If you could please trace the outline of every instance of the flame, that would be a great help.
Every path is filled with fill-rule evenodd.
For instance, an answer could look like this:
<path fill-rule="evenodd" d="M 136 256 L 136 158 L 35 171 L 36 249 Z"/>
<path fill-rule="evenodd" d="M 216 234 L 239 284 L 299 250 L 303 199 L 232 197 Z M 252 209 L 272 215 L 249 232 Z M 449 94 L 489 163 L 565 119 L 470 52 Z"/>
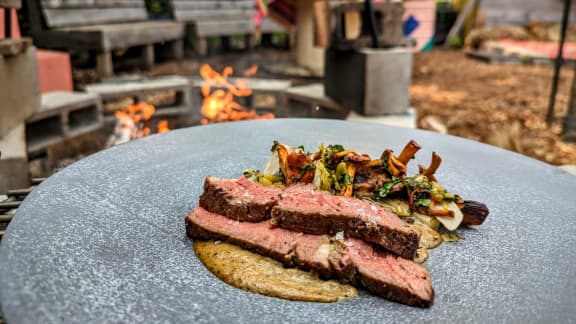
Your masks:
<path fill-rule="evenodd" d="M 157 125 L 157 133 L 165 133 L 170 131 L 170 129 L 168 125 L 168 121 L 166 120 L 160 120 Z"/>
<path fill-rule="evenodd" d="M 244 71 L 243 76 L 246 77 L 250 77 L 255 76 L 258 70 L 258 65 L 254 64 Z"/>
<path fill-rule="evenodd" d="M 129 118 L 137 122 L 145 121 L 151 118 L 155 111 L 155 106 L 151 105 L 144 102 L 140 102 L 130 106 L 124 109 L 119 110 L 115 112 L 116 119 Z"/>
<path fill-rule="evenodd" d="M 203 117 L 202 124 L 214 123 L 250 119 L 270 119 L 275 118 L 273 114 L 258 115 L 253 111 L 248 111 L 240 104 L 234 101 L 235 97 L 244 97 L 252 95 L 252 91 L 246 84 L 245 79 L 238 79 L 232 82 L 227 78 L 234 73 L 233 68 L 229 66 L 225 67 L 221 73 L 218 72 L 206 64 L 201 66 L 200 71 L 200 76 L 205 80 L 201 86 L 201 92 L 204 98 L 202 104 L 201 112 Z M 257 71 L 257 65 L 253 65 L 242 74 L 246 76 L 254 75 Z M 211 93 L 211 87 L 219 88 Z"/>
<path fill-rule="evenodd" d="M 153 105 L 144 102 L 140 102 L 123 109 L 119 110 L 115 112 L 115 116 L 118 122 L 117 125 L 120 130 L 129 134 L 130 139 L 135 139 L 147 136 L 151 133 L 151 130 L 147 123 L 153 116 L 156 110 Z M 157 126 L 158 133 L 170 131 L 167 120 L 161 120 Z"/>

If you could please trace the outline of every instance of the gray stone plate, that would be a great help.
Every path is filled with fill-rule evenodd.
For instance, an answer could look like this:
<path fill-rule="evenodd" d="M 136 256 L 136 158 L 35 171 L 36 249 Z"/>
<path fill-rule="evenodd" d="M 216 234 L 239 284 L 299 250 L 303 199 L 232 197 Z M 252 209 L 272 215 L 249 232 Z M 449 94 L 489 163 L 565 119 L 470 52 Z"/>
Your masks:
<path fill-rule="evenodd" d="M 278 120 L 242 122 L 182 129 L 147 138 L 109 149 L 78 162 L 46 180 L 26 199 L 9 227 L 0 247 L 0 300 L 4 314 L 10 323 L 46 323 L 63 322 L 86 323 L 121 322 L 256 323 L 433 322 L 513 322 L 568 322 L 576 320 L 576 233 L 576 177 L 543 163 L 500 149 L 459 138 L 414 130 L 328 120 Z M 197 203 L 205 176 L 238 177 L 245 167 L 263 167 L 274 139 L 313 150 L 319 144 L 339 143 L 377 157 L 387 146 L 398 151 L 412 138 L 424 146 L 411 167 L 414 174 L 417 163 L 428 164 L 431 152 L 436 150 L 444 159 L 437 176 L 443 186 L 467 199 L 486 202 L 492 213 L 482 226 L 461 231 L 465 239 L 433 249 L 426 265 L 431 273 L 436 294 L 435 304 L 430 309 L 419 309 L 387 301 L 365 293 L 351 300 L 328 304 L 287 301 L 245 292 L 223 283 L 206 270 L 193 253 L 191 241 L 185 236 L 183 219 Z"/>

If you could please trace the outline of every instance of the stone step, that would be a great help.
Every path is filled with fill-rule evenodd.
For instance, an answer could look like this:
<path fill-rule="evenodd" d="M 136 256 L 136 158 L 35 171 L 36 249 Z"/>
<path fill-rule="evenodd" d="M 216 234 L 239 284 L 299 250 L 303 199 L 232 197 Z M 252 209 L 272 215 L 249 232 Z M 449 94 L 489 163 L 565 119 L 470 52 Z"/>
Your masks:
<path fill-rule="evenodd" d="M 67 139 L 91 132 L 100 128 L 103 124 L 102 107 L 100 99 L 96 94 L 73 92 L 51 92 L 42 95 L 41 100 L 41 108 L 34 115 L 27 119 L 26 124 L 26 132 L 27 150 L 29 155 L 38 155 L 45 151 L 45 149 L 52 145 Z"/>
<path fill-rule="evenodd" d="M 410 128 L 416 128 L 417 120 L 417 112 L 415 108 L 408 108 L 406 112 L 401 114 L 397 114 L 378 116 L 365 116 L 358 113 L 352 110 L 346 118 L 347 121 L 371 123 Z"/>
<path fill-rule="evenodd" d="M 103 106 L 121 99 L 132 98 L 135 102 L 146 102 L 149 96 L 162 92 L 174 91 L 175 95 L 175 102 L 165 105 L 156 105 L 155 117 L 175 116 L 187 114 L 194 114 L 193 108 L 191 84 L 187 78 L 176 76 L 171 76 L 151 79 L 113 80 L 96 84 L 86 85 L 85 91 L 92 94 L 100 96 Z M 113 120 L 114 111 L 104 109 L 104 114 L 106 121 Z"/>
<path fill-rule="evenodd" d="M 416 128 L 416 121 L 417 117 L 415 108 L 408 108 L 405 113 L 393 114 L 374 116 L 366 116 L 347 109 L 329 97 L 324 94 L 324 85 L 319 83 L 309 85 L 292 87 L 286 91 L 287 103 L 283 111 L 278 114 L 277 117 L 304 118 L 323 118 L 344 119 L 349 121 L 373 123 L 412 128 Z"/>
<path fill-rule="evenodd" d="M 292 87 L 286 90 L 286 104 L 281 111 L 278 112 L 277 117 L 302 118 L 322 118 L 343 119 L 348 115 L 348 110 L 324 94 L 324 85 L 319 83 L 307 85 Z"/>
<path fill-rule="evenodd" d="M 562 165 L 558 167 L 568 173 L 572 174 L 576 176 L 576 165 Z"/>

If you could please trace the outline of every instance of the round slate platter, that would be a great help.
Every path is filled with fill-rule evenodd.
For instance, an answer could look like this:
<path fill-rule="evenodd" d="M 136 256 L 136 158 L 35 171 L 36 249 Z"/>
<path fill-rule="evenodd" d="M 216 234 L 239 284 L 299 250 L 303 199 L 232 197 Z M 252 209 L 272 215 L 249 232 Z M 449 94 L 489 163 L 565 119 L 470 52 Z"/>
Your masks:
<path fill-rule="evenodd" d="M 576 319 L 576 251 L 576 177 L 558 169 L 520 155 L 464 139 L 415 130 L 329 120 L 278 120 L 241 122 L 183 129 L 149 137 L 109 149 L 82 160 L 49 178 L 30 194 L 19 209 L 0 246 L 0 302 L 5 316 L 10 323 L 94 323 L 115 322 L 260 323 L 437 322 L 570 322 Z M 377 156 L 387 147 L 400 151 L 407 141 L 414 139 L 424 147 L 411 164 L 413 174 L 418 163 L 428 164 L 432 150 L 438 152 L 444 159 L 437 176 L 443 186 L 467 199 L 485 202 L 492 211 L 483 226 L 462 231 L 463 241 L 443 244 L 432 252 L 425 265 L 430 270 L 436 295 L 434 306 L 428 309 L 420 309 L 391 302 L 363 293 L 360 297 L 337 303 L 292 302 L 245 292 L 223 283 L 206 270 L 193 253 L 191 241 L 184 234 L 184 218 L 197 203 L 205 176 L 238 177 L 244 168 L 264 166 L 274 139 L 293 146 L 302 145 L 313 151 L 318 144 L 338 144 Z"/>

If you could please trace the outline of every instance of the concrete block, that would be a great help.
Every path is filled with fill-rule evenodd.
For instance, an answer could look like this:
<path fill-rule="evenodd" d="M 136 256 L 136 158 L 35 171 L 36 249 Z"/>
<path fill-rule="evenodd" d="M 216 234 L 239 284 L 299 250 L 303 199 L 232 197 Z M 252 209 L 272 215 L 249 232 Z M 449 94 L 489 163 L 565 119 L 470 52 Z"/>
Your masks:
<path fill-rule="evenodd" d="M 551 9 L 544 9 L 546 10 L 538 9 L 531 10 L 527 13 L 528 21 L 531 22 L 543 22 L 556 23 L 560 23 L 562 19 L 562 11 L 559 7 L 557 10 Z M 576 18 L 576 14 L 572 11 L 569 17 L 569 22 L 574 22 Z"/>
<path fill-rule="evenodd" d="M 509 24 L 520 25 L 524 25 L 530 21 L 560 22 L 563 9 L 563 1 L 522 0 L 482 0 L 479 4 L 479 8 L 485 15 L 487 25 Z M 569 20 L 572 24 L 576 19 L 576 7 L 572 4 Z"/>
<path fill-rule="evenodd" d="M 0 39 L 0 56 L 7 57 L 18 55 L 26 52 L 28 48 L 32 46 L 32 39 L 28 38 L 18 38 L 14 39 Z"/>
<path fill-rule="evenodd" d="M 0 139 L 0 194 L 5 192 L 9 189 L 22 188 L 28 186 L 29 176 L 28 160 L 27 158 L 26 149 L 25 130 L 24 123 L 20 123 L 7 134 L 7 135 Z"/>
<path fill-rule="evenodd" d="M 352 109 L 364 115 L 371 116 L 406 113 L 409 103 L 409 87 L 411 82 L 412 66 L 412 52 L 408 48 L 370 49 L 355 51 L 340 51 L 329 48 L 326 52 L 325 87 L 326 95 L 345 107 Z"/>
<path fill-rule="evenodd" d="M 11 158 L 9 159 L 0 159 L 0 193 L 5 193 L 11 189 L 25 188 L 30 185 L 29 181 L 29 167 L 28 160 L 24 158 Z"/>
<path fill-rule="evenodd" d="M 133 98 L 135 102 L 146 101 L 146 97 L 152 94 L 164 91 L 174 91 L 176 94 L 176 99 L 174 103 L 170 105 L 156 107 L 155 117 L 171 116 L 178 115 L 200 113 L 193 111 L 192 94 L 190 83 L 187 78 L 176 76 L 164 77 L 151 79 L 137 80 L 120 80 L 88 85 L 85 89 L 86 92 L 100 96 L 101 100 L 104 105 L 110 102 L 126 98 Z M 104 111 L 105 116 L 112 118 L 113 112 Z"/>
<path fill-rule="evenodd" d="M 42 95 L 42 105 L 40 111 L 28 119 L 26 125 L 26 132 L 27 148 L 28 154 L 33 155 L 44 152 L 48 147 L 64 140 L 97 130 L 103 125 L 103 119 L 101 102 L 99 97 L 95 94 L 67 92 L 52 92 Z"/>
<path fill-rule="evenodd" d="M 21 54 L 5 57 L 0 54 L 0 140 L 13 130 L 16 126 L 21 124 L 29 117 L 36 112 L 40 105 L 40 98 L 36 59 L 36 51 L 34 47 L 28 47 L 26 51 Z"/>
<path fill-rule="evenodd" d="M 5 136 L 0 139 L 0 158 L 5 159 L 17 159 L 22 158 L 27 159 L 26 148 L 25 127 L 23 122 L 14 128 Z"/>
<path fill-rule="evenodd" d="M 503 24 L 508 24 L 524 26 L 528 23 L 528 12 L 525 10 L 518 10 L 517 8 L 509 9 L 496 9 L 488 8 L 483 10 L 485 17 L 486 25 L 491 26 Z"/>

